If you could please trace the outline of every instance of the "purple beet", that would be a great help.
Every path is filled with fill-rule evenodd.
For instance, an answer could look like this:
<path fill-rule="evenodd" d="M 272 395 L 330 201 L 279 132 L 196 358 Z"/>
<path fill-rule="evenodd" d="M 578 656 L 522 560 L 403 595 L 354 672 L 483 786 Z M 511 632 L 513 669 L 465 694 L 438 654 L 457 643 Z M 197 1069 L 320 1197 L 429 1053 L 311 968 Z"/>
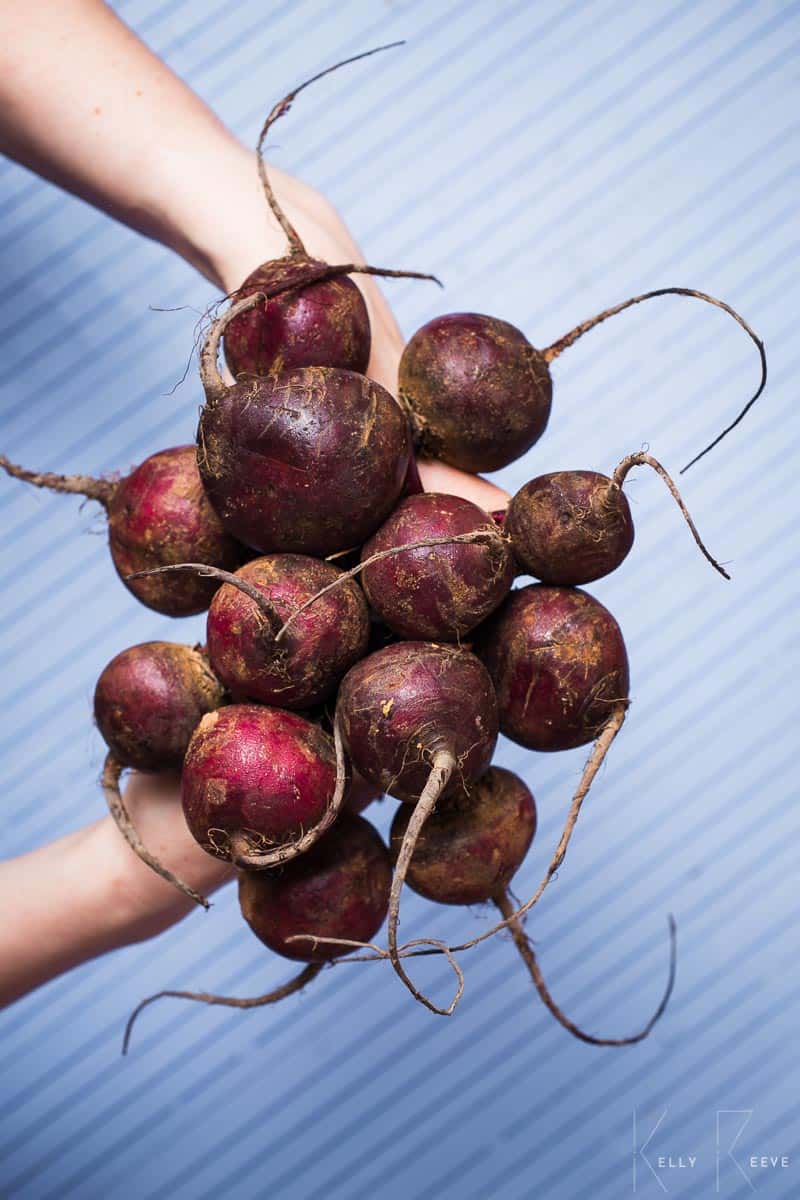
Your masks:
<path fill-rule="evenodd" d="M 508 541 L 499 534 L 493 521 L 481 508 L 465 499 L 445 494 L 424 493 L 404 498 L 382 526 L 363 547 L 361 559 L 364 565 L 376 555 L 376 560 L 363 567 L 361 581 L 372 609 L 389 628 L 403 638 L 454 641 L 470 632 L 500 604 L 512 586 L 515 568 Z M 425 545 L 432 540 L 466 536 L 484 533 L 482 540 Z M 389 554 L 393 549 L 419 543 L 419 547 Z"/>
<path fill-rule="evenodd" d="M 511 540 L 515 557 L 522 569 L 544 583 L 565 586 L 585 584 L 609 574 L 621 564 L 633 546 L 634 528 L 630 508 L 622 488 L 627 474 L 634 466 L 649 465 L 661 476 L 683 514 L 702 553 L 721 575 L 731 578 L 706 549 L 675 485 L 662 465 L 647 453 L 635 453 L 624 458 L 611 477 L 592 471 L 562 471 L 537 477 L 523 486 L 511 499 L 503 527 Z"/>
<path fill-rule="evenodd" d="M 399 44 L 394 43 L 345 59 L 301 84 L 274 106 L 263 126 L 257 146 L 258 170 L 269 207 L 286 235 L 290 252 L 281 259 L 269 261 L 256 268 L 232 296 L 233 301 L 263 293 L 257 305 L 238 313 L 226 328 L 224 346 L 226 361 L 234 376 L 255 375 L 312 366 L 327 366 L 365 373 L 370 358 L 371 334 L 367 306 L 359 289 L 347 275 L 360 273 L 387 277 L 436 278 L 430 275 L 348 263 L 332 266 L 309 256 L 301 239 L 280 205 L 270 183 L 263 154 L 266 137 L 275 122 L 289 110 L 294 99 L 306 87 L 343 66 Z"/>
<path fill-rule="evenodd" d="M 490 762 L 498 733 L 497 704 L 489 676 L 475 655 L 458 647 L 411 641 L 391 645 L 361 660 L 346 674 L 339 691 L 337 715 L 351 763 L 363 776 L 393 796 L 415 805 L 396 865 L 389 908 L 389 952 L 394 968 L 415 996 L 434 1012 L 450 1012 L 434 1006 L 415 986 L 402 967 L 397 944 L 400 893 L 414 847 L 426 820 L 442 797 L 453 796 L 479 778 Z"/>
<path fill-rule="evenodd" d="M 377 933 L 386 917 L 392 873 L 388 850 L 377 832 L 369 822 L 354 814 L 343 814 L 332 829 L 309 851 L 289 864 L 280 872 L 240 872 L 239 877 L 239 898 L 243 915 L 257 937 L 272 950 L 287 958 L 308 962 L 325 962 L 349 952 L 352 946 L 299 938 L 304 934 L 353 942 L 369 942 Z"/>
<path fill-rule="evenodd" d="M 94 715 L 99 729 L 111 752 L 121 765 L 144 771 L 180 769 L 190 739 L 202 717 L 220 707 L 225 695 L 223 685 L 212 670 L 206 655 L 196 647 L 157 641 L 129 647 L 111 660 L 101 673 L 94 694 Z"/>
<path fill-rule="evenodd" d="M 232 705 L 206 716 L 195 731 L 186 754 L 182 777 L 182 801 L 187 824 L 194 838 L 210 855 L 234 861 L 236 865 L 259 868 L 280 865 L 307 849 L 328 829 L 340 809 L 346 785 L 345 765 L 331 738 L 317 725 L 291 712 L 250 704 Z"/>
<path fill-rule="evenodd" d="M 536 831 L 537 819 L 536 806 L 532 793 L 518 775 L 493 765 L 465 791 L 442 803 L 428 819 L 419 837 L 408 868 L 407 883 L 414 891 L 435 902 L 452 905 L 469 905 L 485 903 L 504 893 L 526 855 Z M 390 849 L 394 858 L 399 854 L 412 811 L 408 805 L 400 805 L 391 826 Z"/>
<path fill-rule="evenodd" d="M 401 409 L 390 394 L 378 384 L 352 372 L 329 367 L 310 367 L 278 372 L 264 378 L 243 378 L 228 388 L 216 367 L 219 338 L 232 315 L 254 305 L 253 297 L 238 302 L 212 327 L 202 354 L 201 374 L 207 399 L 201 414 L 198 436 L 198 466 L 211 503 L 230 534 L 263 553 L 290 552 L 324 557 L 361 544 L 385 519 L 402 493 L 411 454 L 409 429 Z"/>
<path fill-rule="evenodd" d="M 585 592 L 566 588 L 532 585 L 514 591 L 482 629 L 478 651 L 496 688 L 501 732 L 525 747 L 540 751 L 565 750 L 585 744 L 596 738 L 614 705 L 628 699 L 629 677 L 627 653 L 618 624 L 604 606 Z"/>
<path fill-rule="evenodd" d="M 732 424 L 686 466 L 691 466 L 735 426 L 755 402 L 766 384 L 766 360 L 763 343 L 739 314 L 723 302 L 704 293 L 684 288 L 664 288 L 633 297 L 585 321 L 544 350 L 535 349 L 519 329 L 496 318 L 474 313 L 456 313 L 434 318 L 414 334 L 404 350 L 399 369 L 399 395 L 409 412 L 420 452 L 465 470 L 476 472 L 497 470 L 518 458 L 540 439 L 549 419 L 552 397 L 551 363 L 581 336 L 610 317 L 646 300 L 667 294 L 694 297 L 723 309 L 743 327 L 759 349 L 762 375 L 758 390 Z"/>
<path fill-rule="evenodd" d="M 187 575 L 153 575 L 130 580 L 128 576 L 160 566 L 193 559 L 232 571 L 240 563 L 243 551 L 225 529 L 208 501 L 198 471 L 195 446 L 182 446 L 155 453 L 121 480 L 33 472 L 11 463 L 0 455 L 0 464 L 8 474 L 39 487 L 81 495 L 99 502 L 107 512 L 111 558 L 122 581 L 142 603 L 160 613 L 176 617 L 191 615 L 206 610 L 219 584 L 209 579 Z"/>

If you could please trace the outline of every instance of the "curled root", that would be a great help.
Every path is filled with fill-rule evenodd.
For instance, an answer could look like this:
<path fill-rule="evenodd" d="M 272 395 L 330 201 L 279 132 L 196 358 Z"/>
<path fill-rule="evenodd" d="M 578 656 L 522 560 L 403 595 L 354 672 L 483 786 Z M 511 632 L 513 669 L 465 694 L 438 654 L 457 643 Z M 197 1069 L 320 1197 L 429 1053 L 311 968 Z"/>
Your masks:
<path fill-rule="evenodd" d="M 242 1009 L 256 1008 L 274 1003 L 298 992 L 321 972 L 323 964 L 309 964 L 291 980 L 266 994 L 252 998 L 239 998 L 222 996 L 208 993 L 173 990 L 165 990 L 144 999 L 132 1012 L 126 1025 L 123 1041 L 122 1054 L 127 1055 L 134 1024 L 142 1010 L 161 998 L 171 997 L 196 1001 L 212 1005 L 218 1005 Z"/>
<path fill-rule="evenodd" d="M 185 562 L 148 569 L 125 576 L 125 581 L 177 571 L 191 572 L 199 576 L 211 578 L 235 587 L 251 599 L 265 618 L 273 636 L 277 637 L 277 634 L 283 630 L 281 619 L 267 597 L 254 585 L 237 574 L 205 564 Z"/>
<path fill-rule="evenodd" d="M 688 510 L 676 486 L 664 467 L 654 457 L 644 452 L 639 452 L 627 456 L 621 460 L 614 472 L 611 483 L 620 489 L 629 471 L 634 467 L 640 465 L 648 465 L 657 472 L 664 482 L 680 510 L 687 524 L 700 551 L 711 565 L 726 579 L 730 580 L 730 575 L 710 553 L 703 542 Z"/>
<path fill-rule="evenodd" d="M 261 302 L 265 302 L 267 298 L 263 292 L 255 292 L 230 305 L 226 311 L 212 323 L 205 336 L 200 355 L 200 377 L 207 399 L 211 400 L 225 393 L 227 386 L 219 370 L 218 361 L 220 341 L 229 323 L 237 316 L 253 308 Z"/>
<path fill-rule="evenodd" d="M 417 549 L 457 543 L 481 543 L 491 545 L 506 539 L 498 528 L 494 526 L 465 533 L 437 537 L 408 543 L 378 551 L 340 575 L 308 599 L 289 616 L 276 634 L 276 642 L 281 640 L 289 627 L 300 614 L 319 600 L 324 595 L 356 576 L 366 568 L 377 562 L 401 553 Z"/>
<path fill-rule="evenodd" d="M 554 1000 L 545 982 L 531 943 L 524 930 L 522 923 L 516 916 L 508 893 L 504 891 L 494 898 L 494 902 L 506 921 L 515 944 L 528 969 L 537 991 L 544 1004 L 559 1023 L 577 1039 L 589 1044 L 599 1046 L 624 1046 L 638 1043 L 646 1038 L 665 1011 L 674 987 L 676 968 L 676 924 L 671 914 L 668 919 L 670 942 L 670 960 L 667 984 L 658 1007 L 644 1027 L 635 1034 L 620 1038 L 602 1038 L 586 1033 L 567 1016 Z"/>
<path fill-rule="evenodd" d="M 294 842 L 285 844 L 263 854 L 251 853 L 246 837 L 241 834 L 231 836 L 229 840 L 231 861 L 236 867 L 244 869 L 263 869 L 281 866 L 305 852 L 320 839 L 335 821 L 341 809 L 346 788 L 347 776 L 340 722 L 337 716 L 334 722 L 333 734 L 336 759 L 336 780 L 334 794 L 321 820 Z"/>
<path fill-rule="evenodd" d="M 207 910 L 210 906 L 209 901 L 194 889 L 182 881 L 168 869 L 143 845 L 126 809 L 120 790 L 119 783 L 123 767 L 110 752 L 104 764 L 101 780 L 101 785 L 111 814 L 119 830 L 135 854 L 155 872 L 193 901 Z"/>
<path fill-rule="evenodd" d="M 755 393 L 736 417 L 716 438 L 681 469 L 681 475 L 709 452 L 740 423 L 761 395 L 767 383 L 767 363 L 764 343 L 742 317 L 733 308 L 723 301 L 708 294 L 692 289 L 675 287 L 654 290 L 628 299 L 608 309 L 581 323 L 546 349 L 542 355 L 548 364 L 554 360 L 584 334 L 611 317 L 641 302 L 666 295 L 678 295 L 698 299 L 715 306 L 729 314 L 745 331 L 757 347 L 760 356 L 761 376 L 759 385 Z"/>

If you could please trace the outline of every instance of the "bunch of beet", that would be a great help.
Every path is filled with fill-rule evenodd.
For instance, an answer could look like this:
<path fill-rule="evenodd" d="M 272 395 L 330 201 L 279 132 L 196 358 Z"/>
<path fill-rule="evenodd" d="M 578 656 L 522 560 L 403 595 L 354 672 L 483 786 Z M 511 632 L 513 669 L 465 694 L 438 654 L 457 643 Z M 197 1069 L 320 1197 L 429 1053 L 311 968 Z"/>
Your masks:
<path fill-rule="evenodd" d="M 616 570 L 632 549 L 635 531 L 623 484 L 633 467 L 650 466 L 665 482 L 703 555 L 727 579 L 727 571 L 708 553 L 669 473 L 648 452 L 630 454 L 608 476 L 593 470 L 561 470 L 533 478 L 494 517 L 460 496 L 421 491 L 415 452 L 467 470 L 494 470 L 523 455 L 546 430 L 552 399 L 551 363 L 583 334 L 629 306 L 669 293 L 700 298 L 731 314 L 759 347 L 764 388 L 766 367 L 763 345 L 741 317 L 720 300 L 683 288 L 660 289 L 625 301 L 583 323 L 542 352 L 509 323 L 473 313 L 436 317 L 410 339 L 399 366 L 398 399 L 368 376 L 371 321 L 353 274 L 432 276 L 313 259 L 275 198 L 262 155 L 266 135 L 306 83 L 273 107 L 258 141 L 257 163 L 267 202 L 288 240 L 286 257 L 257 266 L 207 329 L 199 360 L 205 398 L 194 444 L 156 453 L 119 480 L 35 473 L 0 458 L 6 472 L 33 485 L 83 495 L 106 508 L 112 561 L 126 586 L 147 606 L 171 617 L 207 612 L 203 646 L 153 641 L 122 651 L 103 669 L 94 694 L 94 717 L 108 748 L 102 783 L 112 815 L 135 853 L 194 902 L 209 903 L 142 844 L 125 806 L 119 783 L 123 770 L 180 772 L 183 814 L 196 843 L 237 870 L 241 913 L 257 938 L 277 955 L 305 964 L 295 978 L 268 994 L 245 1000 L 196 992 L 158 993 L 248 1009 L 286 998 L 342 956 L 388 960 L 414 996 L 433 1012 L 451 1014 L 464 988 L 459 954 L 507 928 L 545 1005 L 573 1035 L 597 1045 L 624 1045 L 645 1037 L 666 1006 L 676 969 L 674 923 L 667 989 L 653 1017 L 637 1035 L 614 1039 L 593 1037 L 567 1018 L 550 995 L 523 924 L 562 862 L 593 779 L 624 722 L 629 702 L 629 664 L 623 635 L 613 615 L 582 587 Z M 540 754 L 594 744 L 542 881 L 530 899 L 518 907 L 508 890 L 535 839 L 537 807 L 524 780 L 492 763 L 499 733 Z M 404 884 L 437 905 L 494 905 L 501 920 L 478 936 L 452 947 L 432 937 L 399 940 L 401 892 Z M 455 1000 L 441 1007 L 423 993 L 408 972 L 417 955 L 444 955 L 459 979 Z M 384 793 L 398 801 L 388 846 L 359 812 Z M 386 949 L 373 941 L 388 917 Z M 219 370 L 222 344 L 230 377 Z"/>

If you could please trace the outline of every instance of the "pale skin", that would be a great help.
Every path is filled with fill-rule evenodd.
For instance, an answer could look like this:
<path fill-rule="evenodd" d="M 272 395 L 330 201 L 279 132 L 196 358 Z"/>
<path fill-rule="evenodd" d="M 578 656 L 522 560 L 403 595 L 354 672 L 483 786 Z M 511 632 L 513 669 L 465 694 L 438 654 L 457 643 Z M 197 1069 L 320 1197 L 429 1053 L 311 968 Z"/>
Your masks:
<path fill-rule="evenodd" d="M 234 290 L 257 264 L 286 254 L 285 237 L 265 204 L 252 151 L 242 146 L 197 96 L 160 61 L 100 0 L 33 0 L 23 12 L 13 0 L 0 0 L 0 151 L 183 257 L 224 294 Z M 154 936 L 182 918 L 194 906 L 142 863 L 127 846 L 109 816 L 21 857 L 0 863 L 0 962 L 0 1005 L 8 1004 L 52 978 L 97 955 Z M 206 895 L 230 879 L 229 867 L 204 853 L 190 837 L 180 808 L 178 775 L 130 775 L 124 799 L 143 840 L 175 873 Z M 340 217 L 319 192 L 275 168 L 269 168 L 276 194 L 311 254 L 330 262 L 365 261 Z M 369 374 L 394 392 L 403 337 L 386 301 L 372 278 L 354 277 L 367 302 L 374 336 Z M 419 463 L 425 489 L 464 495 L 490 511 L 505 507 L 508 495 L 487 482 L 432 462 Z M 266 110 L 277 99 L 260 77 Z M 426 269 L 417 262 L 387 265 Z M 303 79 L 302 56 L 298 53 L 298 79 Z"/>

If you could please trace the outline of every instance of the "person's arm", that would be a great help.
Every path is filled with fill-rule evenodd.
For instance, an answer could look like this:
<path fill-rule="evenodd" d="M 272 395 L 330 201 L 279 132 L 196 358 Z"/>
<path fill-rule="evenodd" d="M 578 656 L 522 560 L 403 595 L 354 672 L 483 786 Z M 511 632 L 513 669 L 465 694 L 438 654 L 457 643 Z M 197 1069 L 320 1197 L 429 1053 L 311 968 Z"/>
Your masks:
<path fill-rule="evenodd" d="M 0 0 L 0 150 L 42 175 L 180 254 L 226 293 L 235 289 L 259 262 L 286 254 L 286 238 L 265 203 L 253 152 L 244 148 L 203 102 L 154 55 L 101 0 L 37 0 L 25 8 L 24 21 L 14 0 Z M 364 259 L 334 208 L 316 191 L 273 167 L 269 170 L 277 196 L 311 254 L 330 262 Z M 369 307 L 374 334 L 370 374 L 394 393 L 403 338 L 387 303 L 372 278 L 356 277 Z M 488 483 L 440 464 L 424 462 L 419 467 L 425 488 L 467 495 L 491 511 L 505 506 L 508 495 Z M 259 84 L 265 91 L 265 109 L 276 99 L 260 75 Z"/>
<path fill-rule="evenodd" d="M 0 1007 L 7 1005 L 51 978 L 112 949 L 150 938 L 173 924 L 197 906 L 142 863 L 124 841 L 110 817 L 105 818 L 21 857 L 0 862 L 0 912 L 5 914 L 0 933 Z M 233 876 L 230 866 L 209 856 L 192 839 L 182 814 L 177 775 L 146 775 L 133 773 L 125 791 L 125 804 L 145 844 L 165 862 L 173 871 L 203 894 L 211 893 Z"/>

